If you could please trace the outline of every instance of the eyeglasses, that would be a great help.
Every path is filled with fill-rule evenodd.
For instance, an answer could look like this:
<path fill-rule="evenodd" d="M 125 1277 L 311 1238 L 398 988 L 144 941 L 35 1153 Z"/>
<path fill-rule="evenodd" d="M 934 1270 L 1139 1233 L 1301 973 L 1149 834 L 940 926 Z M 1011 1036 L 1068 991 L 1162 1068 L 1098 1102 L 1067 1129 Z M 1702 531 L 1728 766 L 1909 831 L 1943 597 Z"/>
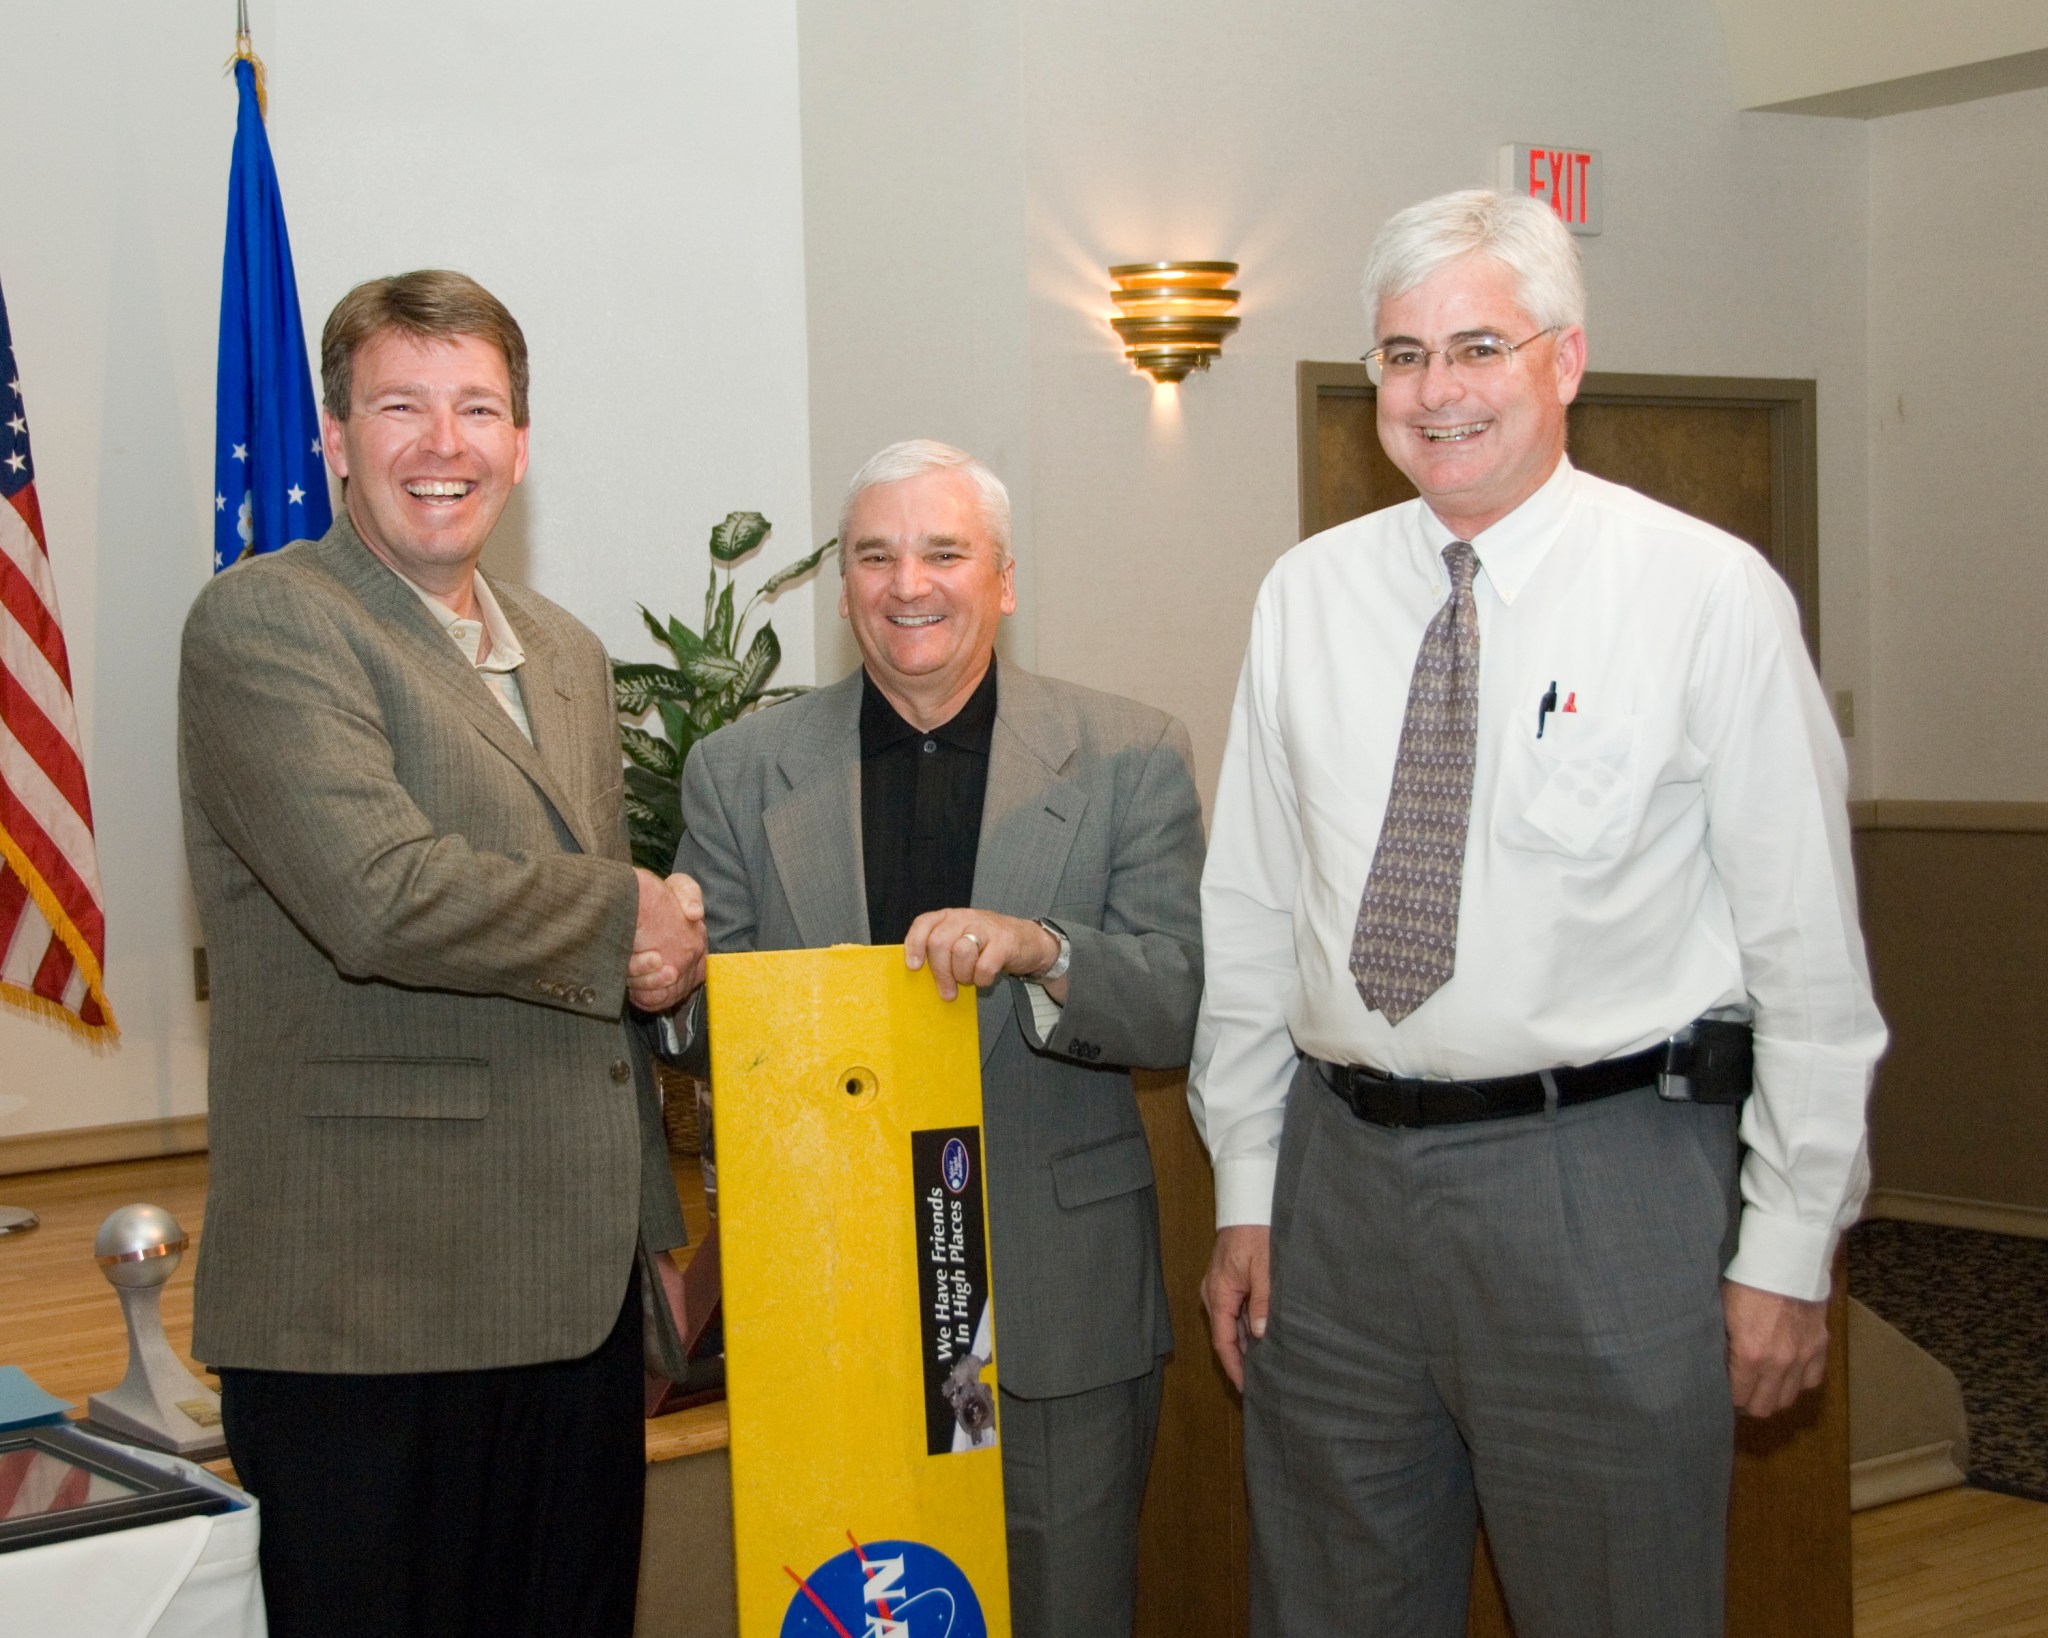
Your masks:
<path fill-rule="evenodd" d="M 1427 349 L 1410 342 L 1399 342 L 1377 348 L 1363 356 L 1369 381 L 1377 387 L 1390 377 L 1400 380 L 1418 380 L 1426 374 L 1430 357 L 1443 356 L 1447 368 L 1479 373 L 1495 371 L 1506 365 L 1518 350 L 1553 332 L 1556 326 L 1539 331 L 1519 342 L 1510 342 L 1495 333 L 1479 333 L 1460 337 L 1441 349 Z"/>

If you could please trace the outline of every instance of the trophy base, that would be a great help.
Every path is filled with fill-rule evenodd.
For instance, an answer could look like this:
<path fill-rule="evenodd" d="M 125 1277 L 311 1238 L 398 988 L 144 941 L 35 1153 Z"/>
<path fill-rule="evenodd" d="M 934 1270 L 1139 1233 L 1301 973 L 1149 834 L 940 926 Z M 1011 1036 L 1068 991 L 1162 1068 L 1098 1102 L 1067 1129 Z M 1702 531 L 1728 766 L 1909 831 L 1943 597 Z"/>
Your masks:
<path fill-rule="evenodd" d="M 87 1416 L 79 1425 L 92 1432 L 124 1443 L 135 1444 L 202 1462 L 226 1455 L 225 1437 L 217 1426 L 190 1425 L 189 1431 L 174 1431 L 109 1404 L 107 1395 L 91 1395 L 88 1400 Z"/>
<path fill-rule="evenodd" d="M 39 1216 L 33 1211 L 26 1208 L 0 1206 L 0 1236 L 27 1232 L 39 1227 Z"/>

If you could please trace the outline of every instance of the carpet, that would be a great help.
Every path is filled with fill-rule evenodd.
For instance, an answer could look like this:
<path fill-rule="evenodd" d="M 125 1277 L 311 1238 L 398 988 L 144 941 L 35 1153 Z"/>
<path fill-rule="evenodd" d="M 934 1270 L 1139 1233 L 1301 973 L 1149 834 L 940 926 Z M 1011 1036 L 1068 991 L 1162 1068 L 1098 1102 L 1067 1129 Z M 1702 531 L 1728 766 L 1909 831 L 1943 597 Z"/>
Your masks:
<path fill-rule="evenodd" d="M 1860 1224 L 1849 1234 L 1849 1286 L 1851 1294 L 1954 1372 L 1962 1389 L 1970 1430 L 1970 1484 L 2048 1503 L 2048 1241 L 1904 1221 L 1878 1220 Z"/>

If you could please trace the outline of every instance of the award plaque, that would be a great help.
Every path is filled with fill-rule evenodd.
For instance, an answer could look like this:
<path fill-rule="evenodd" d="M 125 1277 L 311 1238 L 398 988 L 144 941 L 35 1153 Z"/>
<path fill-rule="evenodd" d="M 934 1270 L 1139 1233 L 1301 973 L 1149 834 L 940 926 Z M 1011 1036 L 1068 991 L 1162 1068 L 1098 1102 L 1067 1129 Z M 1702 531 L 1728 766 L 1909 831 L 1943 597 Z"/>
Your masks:
<path fill-rule="evenodd" d="M 942 1003 L 929 971 L 907 971 L 901 946 L 711 957 L 707 997 L 721 1180 L 720 1222 L 740 1638 L 1007 1638 L 1010 1633 L 975 992 Z"/>
<path fill-rule="evenodd" d="M 149 1464 L 62 1425 L 31 1427 L 0 1435 L 0 1553 L 193 1515 L 229 1511 L 236 1505 L 231 1497 Z"/>

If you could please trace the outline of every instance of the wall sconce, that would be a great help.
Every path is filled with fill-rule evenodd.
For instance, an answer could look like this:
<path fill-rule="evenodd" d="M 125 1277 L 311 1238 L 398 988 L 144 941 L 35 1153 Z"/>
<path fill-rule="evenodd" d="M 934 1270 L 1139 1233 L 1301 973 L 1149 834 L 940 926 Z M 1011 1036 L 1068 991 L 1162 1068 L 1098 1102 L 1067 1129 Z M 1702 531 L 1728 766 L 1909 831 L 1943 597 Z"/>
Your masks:
<path fill-rule="evenodd" d="M 1109 267 L 1117 313 L 1110 323 L 1125 343 L 1125 357 L 1160 383 L 1179 382 L 1193 369 L 1206 369 L 1221 350 L 1223 339 L 1238 328 L 1240 320 L 1231 313 L 1241 294 L 1228 286 L 1240 264 L 1223 261 L 1158 261 Z"/>

